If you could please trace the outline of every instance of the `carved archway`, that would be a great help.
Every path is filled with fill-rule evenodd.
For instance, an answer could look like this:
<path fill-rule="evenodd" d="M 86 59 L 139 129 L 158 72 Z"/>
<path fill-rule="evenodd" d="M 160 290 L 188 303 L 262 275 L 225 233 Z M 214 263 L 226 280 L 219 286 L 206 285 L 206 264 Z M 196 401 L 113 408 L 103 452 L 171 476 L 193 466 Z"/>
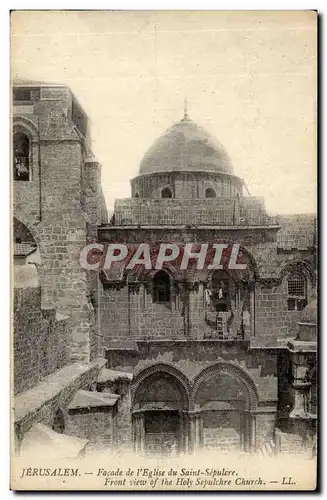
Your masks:
<path fill-rule="evenodd" d="M 39 134 L 38 129 L 35 124 L 31 120 L 24 116 L 15 115 L 13 118 L 12 125 L 12 129 L 13 133 L 17 131 L 26 134 L 31 142 L 37 142 L 39 139 Z"/>
<path fill-rule="evenodd" d="M 137 395 L 141 387 L 147 382 L 161 376 L 169 379 L 175 381 L 179 388 L 182 399 L 182 404 L 183 410 L 188 410 L 190 403 L 190 394 L 191 392 L 188 378 L 181 372 L 173 366 L 165 363 L 156 363 L 144 369 L 137 374 L 133 380 L 131 390 L 131 396 L 132 408 L 135 404 Z"/>
<path fill-rule="evenodd" d="M 249 281 L 253 282 L 257 281 L 260 277 L 258 266 L 252 253 L 247 249 L 241 245 L 239 247 L 239 251 L 243 253 L 245 258 L 245 262 L 247 263 L 247 269 L 241 272 L 237 270 L 226 268 L 226 272 L 228 272 L 234 281 L 238 281 L 243 274 Z M 207 280 L 209 283 L 212 279 L 212 277 L 216 270 L 212 269 L 207 271 Z M 221 240 L 221 243 L 224 243 L 230 245 L 234 244 L 234 242 L 227 240 Z"/>
<path fill-rule="evenodd" d="M 177 456 L 186 451 L 188 439 L 188 420 L 187 415 L 189 407 L 189 400 L 190 390 L 188 378 L 173 366 L 162 363 L 158 363 L 144 369 L 136 376 L 132 385 L 133 434 L 134 450 L 141 453 Z"/>
<path fill-rule="evenodd" d="M 247 396 L 248 410 L 253 410 L 257 409 L 259 396 L 255 383 L 249 374 L 247 373 L 241 368 L 236 365 L 228 363 L 217 363 L 206 368 L 195 378 L 192 389 L 190 404 L 194 408 L 196 404 L 196 398 L 201 385 L 213 378 L 220 373 L 229 375 L 242 385 L 246 391 Z"/>
<path fill-rule="evenodd" d="M 199 436 L 198 442 L 195 441 L 195 448 L 200 447 L 217 450 L 249 451 L 255 449 L 256 444 L 255 425 L 256 416 L 254 411 L 258 404 L 258 396 L 256 386 L 250 375 L 237 365 L 222 362 L 214 364 L 206 368 L 195 378 L 192 391 L 191 404 L 197 417 L 195 424 L 195 437 Z"/>

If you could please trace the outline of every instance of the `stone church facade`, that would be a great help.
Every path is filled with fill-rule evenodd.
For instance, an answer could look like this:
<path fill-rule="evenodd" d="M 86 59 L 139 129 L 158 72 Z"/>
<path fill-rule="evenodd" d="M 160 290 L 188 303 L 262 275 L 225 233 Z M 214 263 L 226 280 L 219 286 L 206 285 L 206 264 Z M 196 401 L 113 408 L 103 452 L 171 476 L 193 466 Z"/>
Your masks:
<path fill-rule="evenodd" d="M 152 145 L 141 162 L 138 176 L 131 180 L 131 198 L 116 201 L 112 217 L 108 220 L 101 185 L 101 168 L 91 152 L 88 118 L 68 87 L 32 82 L 17 82 L 13 89 L 13 241 L 14 256 L 13 385 L 15 389 L 15 438 L 17 450 L 21 452 L 32 432 L 67 439 L 79 438 L 81 450 L 127 450 L 154 455 L 194 453 L 199 449 L 216 450 L 286 452 L 307 450 L 314 443 L 317 417 L 316 388 L 317 315 L 316 217 L 308 214 L 272 217 L 267 214 L 263 199 L 249 196 L 244 180 L 235 175 L 231 161 L 223 146 L 192 120 L 187 113 Z M 83 247 L 92 242 L 158 245 L 162 243 L 188 244 L 237 243 L 247 268 L 239 272 L 229 269 L 182 269 L 171 261 L 159 269 L 145 269 L 135 272 L 117 268 L 88 271 L 81 267 L 79 257 Z"/>

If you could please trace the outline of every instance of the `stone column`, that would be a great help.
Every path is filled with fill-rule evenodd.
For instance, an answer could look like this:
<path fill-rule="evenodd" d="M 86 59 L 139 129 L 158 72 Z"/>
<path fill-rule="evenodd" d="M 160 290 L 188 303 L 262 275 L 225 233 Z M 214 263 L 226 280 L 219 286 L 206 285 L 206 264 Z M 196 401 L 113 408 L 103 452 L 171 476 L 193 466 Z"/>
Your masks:
<path fill-rule="evenodd" d="M 145 427 L 144 414 L 141 414 L 140 421 L 140 449 L 141 453 L 144 453 L 145 449 Z"/>
<path fill-rule="evenodd" d="M 255 284 L 254 282 L 250 282 L 249 287 L 249 291 L 250 311 L 250 330 L 249 335 L 251 336 L 255 336 Z"/>
<path fill-rule="evenodd" d="M 195 414 L 189 413 L 189 453 L 194 454 L 195 452 L 195 433 L 196 435 L 195 426 Z"/>
<path fill-rule="evenodd" d="M 247 410 L 244 414 L 243 438 L 243 445 L 242 449 L 246 452 L 250 453 L 256 451 L 256 415 Z"/>
<path fill-rule="evenodd" d="M 133 431 L 134 447 L 134 451 L 137 453 L 143 453 L 145 448 L 145 436 L 144 417 L 143 413 L 135 413 L 133 416 Z"/>
<path fill-rule="evenodd" d="M 255 453 L 256 451 L 256 415 L 254 414 L 249 414 L 249 438 L 250 450 L 248 450 L 252 453 Z"/>
<path fill-rule="evenodd" d="M 200 450 L 202 448 L 203 432 L 203 425 L 202 416 L 201 414 L 197 414 L 196 417 L 196 450 Z"/>
<path fill-rule="evenodd" d="M 189 452 L 195 454 L 197 450 L 199 450 L 202 446 L 203 427 L 202 418 L 201 414 L 195 413 L 190 413 L 189 416 L 190 425 L 189 430 L 190 428 L 189 437 Z"/>
<path fill-rule="evenodd" d="M 179 452 L 183 454 L 187 452 L 188 451 L 189 439 L 189 425 L 188 416 L 187 412 L 181 412 L 180 417 L 180 424 L 179 439 L 180 447 Z"/>
<path fill-rule="evenodd" d="M 290 414 L 290 418 L 305 418 L 307 414 L 307 404 L 308 395 L 310 388 L 311 384 L 306 380 L 307 367 L 307 358 L 306 353 L 302 353 L 292 352 L 291 357 L 293 378 L 293 382 L 292 386 L 294 394 L 294 406 Z"/>

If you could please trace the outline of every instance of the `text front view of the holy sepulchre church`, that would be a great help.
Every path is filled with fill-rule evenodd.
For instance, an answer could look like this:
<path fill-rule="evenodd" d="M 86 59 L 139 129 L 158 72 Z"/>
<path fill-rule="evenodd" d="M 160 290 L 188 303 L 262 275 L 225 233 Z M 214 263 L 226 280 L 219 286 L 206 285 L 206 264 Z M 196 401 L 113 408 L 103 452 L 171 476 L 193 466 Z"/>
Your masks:
<path fill-rule="evenodd" d="M 317 406 L 316 397 L 317 308 L 316 303 L 316 218 L 314 214 L 269 216 L 263 198 L 252 196 L 247 180 L 236 176 L 233 163 L 222 143 L 206 131 L 183 103 L 174 123 L 145 152 L 136 177 L 130 180 L 131 197 L 115 200 L 114 210 L 108 215 L 101 185 L 101 166 L 90 149 L 88 117 L 68 86 L 28 81 L 13 82 L 13 112 L 12 127 L 14 295 L 13 300 L 14 437 L 17 454 L 42 439 L 51 443 L 71 445 L 75 454 L 122 450 L 156 456 L 196 454 L 198 450 L 232 451 L 242 453 L 281 454 L 286 453 L 311 454 L 315 451 Z M 187 267 L 168 257 L 162 266 L 123 266 L 123 261 L 96 268 L 81 266 L 81 253 L 89 245 L 106 250 L 112 244 L 127 245 L 129 255 L 146 243 L 151 250 L 151 259 L 162 242 L 182 249 L 192 243 Z M 198 266 L 200 249 L 206 249 L 220 243 L 222 264 Z M 229 266 L 232 249 L 237 248 L 240 266 Z M 100 258 L 95 251 L 92 263 Z"/>

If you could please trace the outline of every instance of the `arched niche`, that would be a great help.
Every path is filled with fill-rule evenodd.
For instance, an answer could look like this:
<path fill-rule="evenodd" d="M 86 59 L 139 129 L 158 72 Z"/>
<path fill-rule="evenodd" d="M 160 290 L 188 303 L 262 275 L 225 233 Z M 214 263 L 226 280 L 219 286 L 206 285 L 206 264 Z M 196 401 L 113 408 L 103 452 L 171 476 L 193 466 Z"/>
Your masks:
<path fill-rule="evenodd" d="M 185 451 L 188 434 L 188 430 L 186 412 L 189 407 L 189 391 L 187 378 L 173 367 L 162 365 L 153 365 L 140 373 L 134 381 L 132 388 L 133 430 L 135 451 L 158 456 L 175 456 Z"/>
<path fill-rule="evenodd" d="M 183 374 L 173 367 L 163 364 L 152 365 L 141 372 L 137 375 L 133 382 L 132 389 L 132 398 L 133 408 L 137 410 L 150 403 L 154 403 L 159 407 L 161 402 L 167 405 L 172 404 L 172 407 L 182 410 L 187 410 L 189 407 L 189 384 L 187 378 Z M 159 390 L 154 389 L 155 387 Z"/>
<path fill-rule="evenodd" d="M 200 415 L 200 441 L 202 448 L 228 451 L 235 450 L 249 450 L 255 446 L 255 417 L 252 412 L 257 408 L 258 400 L 256 387 L 249 375 L 240 368 L 229 364 L 222 363 L 210 367 L 202 371 L 195 380 L 192 393 L 192 403 L 196 412 Z"/>
<path fill-rule="evenodd" d="M 208 198 L 216 198 L 216 191 L 212 188 L 207 188 L 205 192 L 205 197 Z"/>
<path fill-rule="evenodd" d="M 166 187 L 161 190 L 161 198 L 172 198 L 173 196 L 172 191 L 170 187 Z"/>

